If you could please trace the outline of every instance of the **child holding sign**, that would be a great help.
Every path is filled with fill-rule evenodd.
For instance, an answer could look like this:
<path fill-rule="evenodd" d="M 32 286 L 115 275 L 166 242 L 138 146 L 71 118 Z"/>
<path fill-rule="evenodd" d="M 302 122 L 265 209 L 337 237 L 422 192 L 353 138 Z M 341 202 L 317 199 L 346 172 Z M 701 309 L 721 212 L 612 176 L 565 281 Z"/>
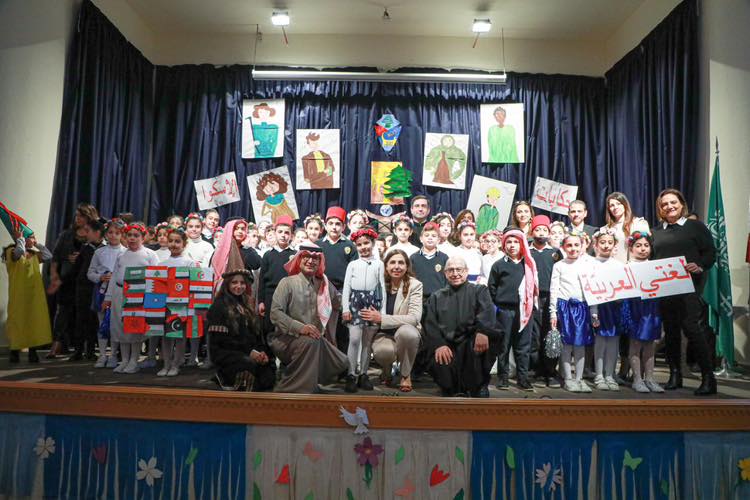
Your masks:
<path fill-rule="evenodd" d="M 123 288 L 126 269 L 130 267 L 157 266 L 158 262 L 157 253 L 143 246 L 146 227 L 142 222 L 134 222 L 125 226 L 127 249 L 118 256 L 108 284 L 105 300 L 102 305 L 103 309 L 111 308 L 110 327 L 110 335 L 113 345 L 118 341 L 122 357 L 121 361 L 114 369 L 114 373 L 135 373 L 139 370 L 138 361 L 143 340 L 143 334 L 125 334 L 122 314 L 123 310 L 124 292 Z"/>
<path fill-rule="evenodd" d="M 561 356 L 565 381 L 565 389 L 571 392 L 592 392 L 591 388 L 582 380 L 585 360 L 585 347 L 593 343 L 588 305 L 585 301 L 579 273 L 589 263 L 581 259 L 583 244 L 583 238 L 580 232 L 573 230 L 562 240 L 562 247 L 566 257 L 553 266 L 550 289 L 550 305 L 551 325 L 553 329 L 559 329 L 563 343 L 563 347 Z M 575 380 L 572 375 L 571 355 L 575 364 Z"/>
<path fill-rule="evenodd" d="M 623 323 L 630 338 L 629 359 L 633 374 L 633 390 L 640 393 L 661 393 L 665 390 L 654 381 L 655 347 L 655 341 L 661 339 L 662 323 L 660 312 L 659 299 L 651 299 L 631 298 L 624 302 L 622 311 Z M 653 245 L 653 240 L 650 234 L 644 231 L 636 231 L 629 237 L 627 242 L 631 262 L 642 262 L 648 260 L 651 256 Z"/>
<path fill-rule="evenodd" d="M 595 367 L 596 375 L 594 381 L 597 390 L 606 390 L 619 391 L 619 386 L 614 378 L 615 366 L 617 361 L 619 340 L 620 309 L 621 301 L 610 301 L 591 307 L 592 313 L 592 323 L 596 332 L 594 349 Z M 603 268 L 612 266 L 622 268 L 623 264 L 619 261 L 612 258 L 612 254 L 618 240 L 614 230 L 604 227 L 597 231 L 593 237 L 596 254 L 597 265 Z"/>

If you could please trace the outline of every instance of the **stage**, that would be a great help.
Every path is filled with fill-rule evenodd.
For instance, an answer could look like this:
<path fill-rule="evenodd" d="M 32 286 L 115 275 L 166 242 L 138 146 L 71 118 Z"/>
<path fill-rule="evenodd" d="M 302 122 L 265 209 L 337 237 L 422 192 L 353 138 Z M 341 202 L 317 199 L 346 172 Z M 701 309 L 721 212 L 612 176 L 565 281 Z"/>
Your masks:
<path fill-rule="evenodd" d="M 585 397 L 560 390 L 537 387 L 533 393 L 490 387 L 491 399 L 441 398 L 428 376 L 416 381 L 409 396 L 378 384 L 372 393 L 344 394 L 341 385 L 326 386 L 326 395 L 221 392 L 212 380 L 213 369 L 185 368 L 177 378 L 156 377 L 156 367 L 131 375 L 117 375 L 109 369 L 94 369 L 90 361 L 43 360 L 38 364 L 27 364 L 23 355 L 21 363 L 0 362 L 0 494 L 8 497 L 137 498 L 151 495 L 168 498 L 323 498 L 664 498 L 742 498 L 750 489 L 750 482 L 741 480 L 743 459 L 750 458 L 750 379 L 720 380 L 719 394 L 709 399 L 691 396 L 698 379 L 688 375 L 685 389 L 644 397 L 623 386 L 619 392 L 595 391 Z M 366 433 L 358 434 L 342 418 L 341 409 L 366 411 Z M 373 464 L 359 461 L 365 449 L 379 457 Z M 658 381 L 667 379 L 664 366 L 658 366 Z"/>

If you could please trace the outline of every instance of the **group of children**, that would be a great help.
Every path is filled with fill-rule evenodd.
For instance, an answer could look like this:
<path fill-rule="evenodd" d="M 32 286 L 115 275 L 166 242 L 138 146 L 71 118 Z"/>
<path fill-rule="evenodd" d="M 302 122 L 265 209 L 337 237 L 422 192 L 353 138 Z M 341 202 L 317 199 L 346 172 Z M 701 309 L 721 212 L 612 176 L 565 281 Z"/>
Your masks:
<path fill-rule="evenodd" d="M 383 259 L 388 251 L 399 248 L 410 258 L 415 277 L 422 282 L 424 299 L 448 284 L 443 271 L 448 257 L 461 256 L 466 261 L 470 281 L 489 286 L 503 338 L 497 347 L 498 389 L 509 388 L 510 351 L 515 358 L 518 387 L 532 391 L 531 369 L 547 387 L 560 387 L 559 372 L 566 391 L 591 392 L 591 388 L 583 379 L 586 347 L 594 344 L 595 389 L 618 390 L 615 371 L 622 335 L 629 338 L 628 357 L 620 363 L 629 363 L 636 392 L 660 392 L 664 390 L 654 381 L 654 341 L 662 336 L 657 300 L 632 299 L 590 307 L 586 304 L 578 273 L 586 267 L 624 265 L 623 259 L 612 258 L 613 249 L 624 244 L 631 260 L 640 261 L 650 258 L 653 242 L 648 231 L 634 232 L 623 242 L 622 234 L 605 226 L 591 237 L 542 215 L 534 216 L 527 202 L 518 202 L 513 210 L 513 225 L 504 231 L 490 230 L 478 236 L 473 212 L 464 210 L 455 218 L 444 212 L 419 222 L 402 213 L 386 221 L 369 218 L 366 211 L 330 207 L 325 216 L 309 215 L 298 229 L 287 215 L 259 225 L 234 217 L 221 226 L 218 212 L 192 213 L 185 218 L 175 215 L 152 228 L 136 221 L 127 213 L 106 222 L 80 209 L 71 230 L 74 250 L 58 256 L 57 263 L 69 262 L 73 269 L 61 277 L 62 265 L 54 266 L 48 294 L 72 283 L 76 324 L 72 342 L 74 360 L 93 355 L 98 345 L 95 368 L 112 368 L 115 373 L 136 373 L 140 368 L 156 366 L 157 349 L 163 364 L 157 376 L 177 376 L 182 365 L 199 365 L 200 339 L 149 338 L 145 361 L 141 361 L 144 336 L 126 333 L 123 328 L 123 288 L 126 268 L 139 266 L 214 267 L 216 280 L 227 270 L 227 259 L 233 244 L 241 249 L 243 264 L 253 278 L 252 305 L 262 319 L 264 333 L 273 328 L 268 315 L 275 287 L 286 274 L 284 266 L 305 241 L 317 242 L 326 257 L 326 277 L 342 294 L 342 321 L 337 331 L 337 345 L 350 359 L 345 390 L 372 389 L 367 373 L 376 325 L 363 318 L 362 310 L 386 311 Z M 544 347 L 551 330 L 558 330 L 563 344 L 559 361 L 546 355 Z M 6 251 L 6 261 L 15 263 L 29 244 L 18 237 L 15 247 Z M 208 349 L 202 365 L 212 366 Z M 58 305 L 57 321 L 65 320 Z M 591 246 L 596 256 L 588 255 Z"/>

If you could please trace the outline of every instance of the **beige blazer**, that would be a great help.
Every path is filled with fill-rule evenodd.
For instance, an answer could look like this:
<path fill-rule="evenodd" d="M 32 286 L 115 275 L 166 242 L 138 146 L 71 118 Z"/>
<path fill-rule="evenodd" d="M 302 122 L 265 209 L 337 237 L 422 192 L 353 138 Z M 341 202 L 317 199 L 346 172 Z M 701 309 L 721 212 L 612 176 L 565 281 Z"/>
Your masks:
<path fill-rule="evenodd" d="M 394 329 L 406 324 L 411 325 L 421 330 L 421 319 L 423 307 L 423 284 L 413 276 L 410 280 L 409 290 L 406 299 L 403 295 L 403 281 L 400 286 L 397 293 L 394 306 L 394 314 L 390 315 L 386 314 L 382 314 L 381 329 Z M 386 300 L 384 295 L 383 300 Z"/>

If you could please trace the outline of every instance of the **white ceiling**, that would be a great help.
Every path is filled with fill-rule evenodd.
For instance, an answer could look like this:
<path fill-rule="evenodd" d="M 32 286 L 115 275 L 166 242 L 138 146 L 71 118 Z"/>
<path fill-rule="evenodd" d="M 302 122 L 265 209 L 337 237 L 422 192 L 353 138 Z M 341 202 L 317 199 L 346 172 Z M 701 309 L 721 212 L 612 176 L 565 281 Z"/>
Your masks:
<path fill-rule="evenodd" d="M 262 32 L 272 33 L 280 30 L 269 23 L 273 10 L 288 10 L 291 17 L 291 25 L 286 29 L 289 34 L 404 35 L 408 36 L 471 37 L 471 23 L 475 17 L 489 17 L 494 26 L 488 36 L 499 36 L 501 26 L 507 38 L 555 40 L 606 41 L 634 12 L 645 0 L 126 0 L 149 27 L 157 33 L 182 34 L 242 34 L 254 32 L 258 23 Z M 385 23 L 381 18 L 386 5 L 392 19 Z"/>

